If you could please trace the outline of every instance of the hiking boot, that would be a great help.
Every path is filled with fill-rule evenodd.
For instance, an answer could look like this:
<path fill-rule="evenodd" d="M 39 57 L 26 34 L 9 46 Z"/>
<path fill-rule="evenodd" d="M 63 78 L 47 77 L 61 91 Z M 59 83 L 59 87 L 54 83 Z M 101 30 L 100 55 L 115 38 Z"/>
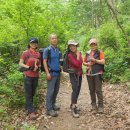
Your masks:
<path fill-rule="evenodd" d="M 69 110 L 68 109 L 69 112 L 73 111 L 72 105 L 71 103 Z M 80 108 L 79 108 L 76 106 L 78 113 L 80 112 Z"/>
<path fill-rule="evenodd" d="M 79 113 L 76 106 L 72 109 L 72 113 L 73 117 L 78 118 L 79 118 Z"/>
<path fill-rule="evenodd" d="M 104 112 L 104 108 L 102 107 L 98 107 L 98 113 L 103 113 Z"/>
<path fill-rule="evenodd" d="M 60 107 L 56 105 L 55 104 L 53 108 L 55 111 L 59 111 L 60 109 Z"/>
<path fill-rule="evenodd" d="M 49 115 L 53 117 L 57 117 L 58 115 L 56 111 L 52 110 L 48 111 L 46 111 L 46 114 Z"/>
<path fill-rule="evenodd" d="M 29 119 L 34 120 L 36 120 L 37 116 L 35 113 L 36 112 L 33 112 L 29 114 Z"/>
<path fill-rule="evenodd" d="M 72 106 L 72 104 L 71 104 L 68 110 L 70 112 L 72 112 L 73 111 Z"/>
<path fill-rule="evenodd" d="M 97 105 L 92 105 L 91 110 L 92 111 L 97 110 Z"/>
<path fill-rule="evenodd" d="M 72 112 L 72 108 L 70 107 L 68 110 L 68 112 Z"/>

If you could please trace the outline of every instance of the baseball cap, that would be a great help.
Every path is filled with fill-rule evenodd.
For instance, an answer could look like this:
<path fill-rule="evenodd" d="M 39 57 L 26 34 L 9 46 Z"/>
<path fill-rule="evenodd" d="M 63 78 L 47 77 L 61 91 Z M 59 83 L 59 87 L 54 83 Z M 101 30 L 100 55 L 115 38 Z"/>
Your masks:
<path fill-rule="evenodd" d="M 38 43 L 38 39 L 33 37 L 29 39 L 29 43 Z"/>
<path fill-rule="evenodd" d="M 74 40 L 69 40 L 68 43 L 68 45 L 75 45 L 75 46 L 79 44 Z"/>
<path fill-rule="evenodd" d="M 97 40 L 95 38 L 91 38 L 93 39 L 90 39 L 89 44 L 90 46 L 92 43 L 97 44 Z"/>

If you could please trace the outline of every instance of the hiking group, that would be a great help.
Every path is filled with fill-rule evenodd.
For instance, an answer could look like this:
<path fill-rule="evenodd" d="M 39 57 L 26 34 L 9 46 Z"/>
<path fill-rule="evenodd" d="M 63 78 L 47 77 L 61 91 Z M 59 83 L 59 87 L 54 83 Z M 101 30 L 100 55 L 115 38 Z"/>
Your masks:
<path fill-rule="evenodd" d="M 37 117 L 34 107 L 33 102 L 33 98 L 35 94 L 36 89 L 38 85 L 39 72 L 40 68 L 44 69 L 46 76 L 47 83 L 46 102 L 46 114 L 51 116 L 54 117 L 58 116 L 58 115 L 57 111 L 61 109 L 60 108 L 56 103 L 57 94 L 58 94 L 60 86 L 60 74 L 62 71 L 61 67 L 62 69 L 63 67 L 63 71 L 69 73 L 69 76 L 72 89 L 71 98 L 70 110 L 72 113 L 73 117 L 79 117 L 80 111 L 78 107 L 77 102 L 81 87 L 82 81 L 82 77 L 83 73 L 82 69 L 82 65 L 86 65 L 86 76 L 88 83 L 91 100 L 91 106 L 92 106 L 91 110 L 99 113 L 103 113 L 104 111 L 103 101 L 102 84 L 102 75 L 104 71 L 104 66 L 105 62 L 104 53 L 97 48 L 97 40 L 93 38 L 89 40 L 89 44 L 90 50 L 86 52 L 86 53 L 83 59 L 81 54 L 77 49 L 79 45 L 75 40 L 69 40 L 67 50 L 64 56 L 63 57 L 63 63 L 61 60 L 62 56 L 60 51 L 58 47 L 57 46 L 58 42 L 57 35 L 52 33 L 49 37 L 49 39 L 50 45 L 44 49 L 42 57 L 38 51 L 38 39 L 36 38 L 30 38 L 29 41 L 28 45 L 28 49 L 23 52 L 20 58 L 19 65 L 23 69 L 24 81 L 25 97 L 26 99 L 25 108 L 27 112 L 30 119 L 36 119 Z"/>

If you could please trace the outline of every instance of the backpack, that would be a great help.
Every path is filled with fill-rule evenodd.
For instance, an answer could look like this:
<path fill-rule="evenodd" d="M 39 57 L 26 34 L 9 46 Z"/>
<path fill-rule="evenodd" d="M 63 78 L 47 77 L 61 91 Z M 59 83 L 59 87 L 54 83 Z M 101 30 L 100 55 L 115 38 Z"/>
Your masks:
<path fill-rule="evenodd" d="M 66 50 L 63 57 L 63 72 L 70 73 L 74 73 L 75 72 L 74 69 L 70 68 L 69 67 L 69 62 L 68 58 L 69 50 Z"/>
<path fill-rule="evenodd" d="M 41 72 L 45 72 L 45 71 L 43 63 L 43 56 L 44 50 L 47 48 L 40 48 L 39 50 L 41 62 L 41 69 L 40 67 Z M 47 51 L 48 59 L 50 59 L 51 55 L 51 51 L 49 46 L 48 48 L 47 46 L 48 52 Z"/>

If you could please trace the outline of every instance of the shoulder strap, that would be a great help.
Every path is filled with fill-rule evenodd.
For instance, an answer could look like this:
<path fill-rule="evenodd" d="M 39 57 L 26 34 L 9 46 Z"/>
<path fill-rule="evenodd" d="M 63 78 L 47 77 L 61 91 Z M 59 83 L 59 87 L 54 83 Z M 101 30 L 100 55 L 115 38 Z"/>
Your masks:
<path fill-rule="evenodd" d="M 50 60 L 51 63 L 51 47 L 49 45 L 47 48 L 47 52 L 48 60 Z"/>
<path fill-rule="evenodd" d="M 49 50 L 51 50 L 51 47 L 49 46 L 46 48 Z"/>
<path fill-rule="evenodd" d="M 93 57 L 96 59 L 100 57 L 100 51 L 98 50 L 97 49 Z"/>
<path fill-rule="evenodd" d="M 90 55 L 91 50 L 90 50 L 85 53 L 88 55 Z"/>
<path fill-rule="evenodd" d="M 99 56 L 100 54 L 100 50 L 97 50 L 96 52 Z"/>
<path fill-rule="evenodd" d="M 86 59 L 90 54 L 91 50 L 90 50 L 86 52 Z"/>

